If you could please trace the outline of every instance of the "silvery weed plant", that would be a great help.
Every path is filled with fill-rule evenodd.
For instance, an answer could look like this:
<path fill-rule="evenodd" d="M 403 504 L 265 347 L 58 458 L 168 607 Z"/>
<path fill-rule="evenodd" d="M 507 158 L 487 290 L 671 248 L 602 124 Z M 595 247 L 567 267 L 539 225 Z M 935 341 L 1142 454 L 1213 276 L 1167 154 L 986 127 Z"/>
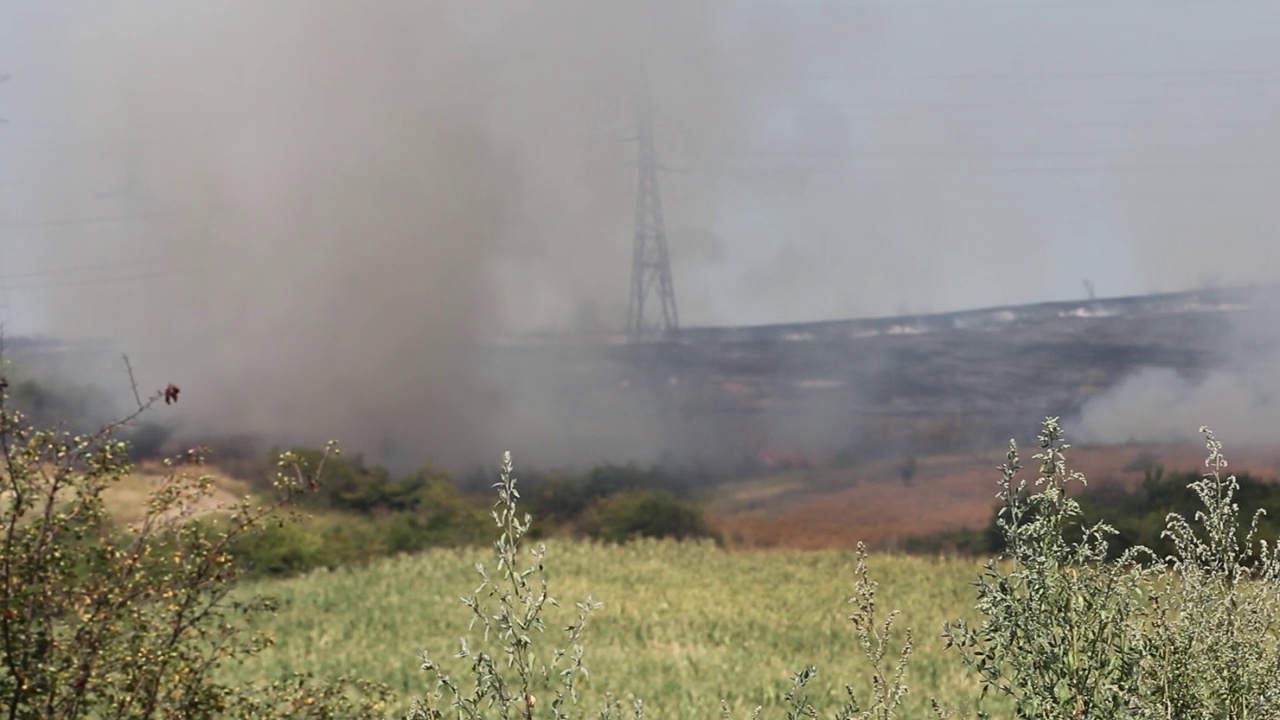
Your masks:
<path fill-rule="evenodd" d="M 1013 699 L 1019 718 L 1222 718 L 1280 718 L 1280 561 L 1274 547 L 1256 538 L 1260 512 L 1245 530 L 1240 528 L 1236 477 L 1221 475 L 1226 464 L 1221 445 L 1208 428 L 1200 428 L 1206 439 L 1208 472 L 1191 486 L 1203 507 L 1190 520 L 1174 512 L 1167 516 L 1165 535 L 1174 541 L 1175 555 L 1159 559 L 1148 548 L 1133 547 L 1115 561 L 1106 561 L 1107 539 L 1117 532 L 1105 523 L 1085 524 L 1079 505 L 1066 494 L 1069 484 L 1084 484 L 1084 476 L 1066 469 L 1065 444 L 1057 418 L 1048 418 L 1039 436 L 1039 474 L 1031 486 L 1016 477 L 1021 467 L 1016 444 L 1012 442 L 1001 470 L 998 525 L 1007 549 L 987 564 L 977 581 L 977 609 L 986 619 L 976 628 L 958 620 L 944 625 L 944 639 L 981 678 L 984 694 L 993 689 Z"/>
<path fill-rule="evenodd" d="M 577 702 L 576 684 L 579 677 L 586 678 L 582 641 L 589 615 L 602 605 L 589 596 L 576 605 L 576 617 L 564 628 L 565 644 L 544 651 L 538 639 L 546 630 L 545 609 L 560 605 L 549 593 L 545 570 L 546 545 L 540 544 L 528 551 L 530 563 L 524 564 L 522 540 L 533 518 L 518 513 L 519 493 L 510 452 L 504 454 L 499 481 L 494 486 L 499 497 L 491 514 L 500 532 L 494 546 L 497 573 L 491 573 L 481 562 L 475 567 L 483 582 L 472 595 L 461 598 L 472 614 L 469 632 L 480 625 L 482 645 L 496 641 L 497 649 L 473 647 L 473 641 L 463 637 L 455 657 L 469 662 L 470 679 L 466 686 L 447 672 L 425 651 L 421 657 L 421 667 L 435 676 L 437 686 L 429 696 L 415 700 L 408 716 L 411 720 L 435 720 L 450 712 L 468 720 L 492 717 L 532 719 L 541 706 L 556 720 L 567 719 Z"/>
<path fill-rule="evenodd" d="M 881 619 L 877 611 L 877 582 L 871 579 L 867 566 L 868 553 L 864 543 L 859 543 L 856 550 L 855 586 L 853 595 L 848 602 L 855 607 L 848 619 L 854 628 L 860 653 L 868 660 L 870 692 L 864 699 L 852 685 L 846 683 L 844 701 L 831 713 L 825 715 L 840 720 L 887 720 L 896 717 L 904 697 L 907 693 L 906 672 L 908 661 L 913 649 L 912 631 L 908 627 L 902 635 L 902 647 L 891 664 L 886 661 L 895 632 L 894 625 L 900 613 L 893 610 Z M 794 675 L 791 687 L 784 696 L 788 702 L 787 720 L 816 719 L 821 715 L 804 690 L 818 676 L 818 669 L 810 664 Z"/>
<path fill-rule="evenodd" d="M 945 623 L 943 635 L 948 647 L 958 648 L 965 664 L 980 676 L 984 695 L 992 689 L 1011 698 L 1019 717 L 1057 719 L 1128 717 L 1133 700 L 1139 696 L 1145 647 L 1139 625 L 1146 598 L 1146 583 L 1159 569 L 1141 562 L 1151 554 L 1143 548 L 1132 548 L 1116 561 L 1107 561 L 1107 538 L 1116 531 L 1105 523 L 1085 525 L 1079 504 L 1066 493 L 1071 485 L 1086 483 L 1081 473 L 1067 471 L 1063 434 L 1056 418 L 1048 418 L 1039 433 L 1038 474 L 1032 482 L 1016 477 L 1022 467 L 1016 443 L 1011 441 L 1004 465 L 1000 466 L 997 525 L 1005 541 L 1006 551 L 986 563 L 977 580 L 977 609 L 986 619 L 975 628 L 962 620 Z"/>
<path fill-rule="evenodd" d="M 1229 719 L 1280 718 L 1280 556 L 1274 545 L 1257 538 L 1260 509 L 1242 529 L 1235 497 L 1239 487 L 1234 475 L 1222 476 L 1227 464 L 1220 443 L 1209 428 L 1201 428 L 1208 452 L 1204 477 L 1190 485 L 1203 507 L 1191 521 L 1177 514 L 1169 514 L 1165 533 L 1174 543 L 1175 555 L 1165 559 L 1166 571 L 1153 589 L 1143 634 L 1142 695 L 1145 701 L 1136 716 L 1146 718 L 1212 717 Z"/>

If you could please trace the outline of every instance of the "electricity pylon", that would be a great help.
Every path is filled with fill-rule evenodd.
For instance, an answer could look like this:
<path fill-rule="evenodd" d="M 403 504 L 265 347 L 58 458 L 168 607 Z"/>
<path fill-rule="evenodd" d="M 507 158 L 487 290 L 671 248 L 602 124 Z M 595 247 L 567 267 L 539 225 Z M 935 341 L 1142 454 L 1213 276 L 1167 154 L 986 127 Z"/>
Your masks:
<path fill-rule="evenodd" d="M 679 327 L 662 207 L 658 187 L 658 166 L 654 144 L 652 117 L 647 106 L 642 106 L 638 115 L 639 182 L 637 195 L 631 283 L 627 333 L 631 340 L 644 340 L 671 336 Z"/>

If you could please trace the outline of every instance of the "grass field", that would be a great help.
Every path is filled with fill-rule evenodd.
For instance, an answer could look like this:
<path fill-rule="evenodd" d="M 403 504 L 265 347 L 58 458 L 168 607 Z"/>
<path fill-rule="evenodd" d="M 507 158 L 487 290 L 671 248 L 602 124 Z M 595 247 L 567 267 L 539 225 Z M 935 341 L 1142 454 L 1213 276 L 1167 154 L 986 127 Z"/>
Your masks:
<path fill-rule="evenodd" d="M 721 698 L 742 719 L 757 705 L 765 706 L 761 717 L 779 717 L 792 674 L 811 663 L 819 669 L 810 700 L 824 716 L 840 706 L 846 682 L 865 694 L 869 669 L 847 617 L 854 584 L 855 555 L 850 551 L 791 551 L 723 552 L 710 545 L 649 542 L 609 547 L 564 542 L 548 545 L 549 592 L 570 609 L 589 593 L 604 603 L 587 631 L 585 663 L 591 675 L 583 700 L 591 710 L 605 693 L 644 699 L 649 718 L 719 718 Z M 312 671 L 321 675 L 351 674 L 389 683 L 405 702 L 428 687 L 429 676 L 419 668 L 419 653 L 428 649 L 436 660 L 448 662 L 469 622 L 469 612 L 458 600 L 479 586 L 475 562 L 492 564 L 489 552 L 441 551 L 380 561 L 364 569 L 323 573 L 255 586 L 285 602 L 280 614 L 263 622 L 277 643 L 259 657 L 231 671 L 246 678 L 265 678 L 288 671 Z M 939 638 L 940 622 L 960 616 L 972 618 L 973 589 L 967 585 L 979 570 L 977 562 L 878 555 L 869 562 L 872 578 L 880 583 L 879 608 L 902 610 L 899 627 L 916 631 L 905 717 L 927 717 L 929 696 L 960 707 L 972 708 L 979 686 Z M 550 616 L 546 641 L 558 641 L 559 618 L 571 619 L 567 612 Z M 988 710 L 1006 709 L 988 698 Z"/>
<path fill-rule="evenodd" d="M 820 673 L 809 689 L 811 703 L 827 718 L 843 703 L 846 682 L 868 699 L 870 668 L 848 619 L 857 557 L 851 549 L 719 550 L 713 545 L 650 541 L 615 547 L 556 540 L 550 543 L 547 562 L 551 594 L 568 607 L 590 594 L 605 604 L 593 617 L 586 640 L 585 666 L 592 672 L 583 694 L 582 709 L 592 716 L 605 694 L 644 701 L 648 718 L 719 718 L 721 699 L 727 702 L 735 718 L 747 718 L 754 707 L 763 706 L 762 718 L 783 717 L 792 675 L 811 663 Z M 459 599 L 479 587 L 476 562 L 494 566 L 490 550 L 436 550 L 379 561 L 363 568 L 326 572 L 250 586 L 284 601 L 280 614 L 260 620 L 277 643 L 260 656 L 227 671 L 233 679 L 269 679 L 291 672 L 354 676 L 388 683 L 400 697 L 399 717 L 412 698 L 432 688 L 432 678 L 418 666 L 424 649 L 458 678 L 470 677 L 452 655 L 472 616 Z M 879 611 L 901 610 L 897 630 L 914 629 L 914 651 L 906 680 L 911 689 L 899 717 L 931 717 L 931 697 L 971 717 L 981 688 L 954 651 L 944 651 L 940 623 L 961 617 L 973 621 L 979 561 L 877 554 L 869 561 L 872 578 L 880 583 Z M 868 520 L 876 511 L 890 518 L 911 503 L 873 502 L 877 495 L 904 491 L 899 482 L 859 482 L 844 491 L 823 487 L 795 491 L 781 481 L 775 486 L 795 494 L 777 516 L 798 532 L 803 524 L 788 515 L 804 508 L 810 533 L 839 526 L 825 542 L 847 541 L 880 526 Z M 996 485 L 981 459 L 974 459 L 970 475 L 924 463 L 916 486 L 954 490 L 952 498 L 981 493 L 986 514 Z M 1137 483 L 1143 448 L 1087 449 L 1076 454 L 1104 482 Z M 539 648 L 547 652 L 572 614 L 553 610 Z M 1013 709 L 1001 697 L 989 696 L 981 707 L 995 717 L 1010 717 Z M 728 488 L 731 500 L 750 504 L 761 488 L 747 483 Z M 1245 465 L 1273 470 L 1274 459 L 1260 456 Z M 1194 467 L 1191 455 L 1173 459 L 1174 466 Z M 473 635 L 470 643 L 500 653 Z M 832 502 L 844 492 L 846 504 Z"/>

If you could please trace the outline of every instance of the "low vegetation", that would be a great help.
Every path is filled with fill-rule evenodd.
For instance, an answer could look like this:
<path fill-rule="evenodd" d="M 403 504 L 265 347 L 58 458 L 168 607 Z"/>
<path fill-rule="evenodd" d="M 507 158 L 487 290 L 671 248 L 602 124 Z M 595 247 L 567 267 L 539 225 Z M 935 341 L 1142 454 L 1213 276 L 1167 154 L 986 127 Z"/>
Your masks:
<path fill-rule="evenodd" d="M 195 450 L 172 458 L 134 521 L 122 524 L 107 508 L 108 491 L 134 471 L 125 435 L 162 394 L 131 416 L 89 433 L 40 430 L 0 401 L 0 701 L 8 718 L 373 718 L 507 718 L 764 716 L 857 718 L 994 716 L 1057 719 L 1280 718 L 1280 554 L 1263 538 L 1265 514 L 1240 515 L 1242 501 L 1269 503 L 1271 490 L 1226 474 L 1220 442 L 1206 429 L 1207 473 L 1190 479 L 1153 473 L 1140 489 L 1115 497 L 1080 492 L 1056 419 L 1044 422 L 1031 479 L 1022 477 L 1021 454 L 1012 443 L 1000 474 L 996 556 L 980 567 L 967 560 L 874 557 L 864 551 L 803 554 L 728 553 L 717 545 L 705 520 L 657 470 L 604 467 L 579 479 L 541 478 L 530 487 L 532 503 L 555 521 L 539 527 L 528 514 L 508 456 L 501 470 L 496 503 L 487 517 L 445 476 L 425 468 L 401 477 L 325 450 L 281 453 L 272 485 L 213 513 L 206 503 L 215 489 Z M 1126 531 L 1087 516 L 1094 509 L 1136 508 L 1145 519 Z M 292 573 L 319 570 L 290 580 L 244 583 L 243 572 Z M 422 549 L 478 541 L 497 534 L 487 563 L 479 549 Z M 1152 512 L 1165 514 L 1162 532 L 1146 548 Z M 570 591 L 576 602 L 561 608 L 562 591 Z"/>
<path fill-rule="evenodd" d="M 729 717 L 835 717 L 840 718 L 939 717 L 1154 718 L 1280 718 L 1280 560 L 1252 532 L 1260 518 L 1239 516 L 1236 479 L 1221 474 L 1225 465 L 1217 439 L 1206 433 L 1210 470 L 1191 485 L 1201 513 L 1188 520 L 1173 514 L 1165 524 L 1175 551 L 1165 558 L 1137 548 L 1111 560 L 1112 528 L 1085 520 L 1081 506 L 1067 491 L 1085 481 L 1066 466 L 1067 446 L 1053 420 L 1045 424 L 1031 479 L 1021 479 L 1021 456 L 1013 446 L 1000 475 L 1000 528 L 1007 549 L 986 564 L 959 559 L 869 556 L 864 552 L 727 553 L 706 542 L 639 541 L 615 546 L 556 541 L 529 547 L 528 522 L 518 511 L 519 490 L 507 469 L 495 511 L 500 538 L 488 564 L 478 551 L 439 552 L 377 563 L 359 575 L 325 573 L 274 585 L 295 604 L 276 629 L 286 644 L 254 659 L 245 673 L 278 672 L 313 663 L 370 672 L 402 692 L 421 694 L 414 717 L 497 717 L 501 706 L 514 716 L 648 715 L 680 718 L 707 717 L 724 701 Z M 428 685 L 409 661 L 387 664 L 385 650 L 401 656 L 423 648 L 431 650 L 421 661 Z M 448 639 L 478 613 L 492 623 L 487 634 L 482 622 L 459 643 Z M 480 562 L 480 588 L 459 605 L 450 596 L 467 587 Z M 321 608 L 347 608 L 343 622 L 313 620 Z M 559 608 L 548 597 L 572 598 L 581 604 Z M 396 638 L 388 647 L 374 637 Z"/>
<path fill-rule="evenodd" d="M 544 577 L 561 607 L 543 607 L 544 633 L 530 633 L 537 660 L 549 660 L 555 647 L 573 649 L 560 629 L 577 621 L 577 604 L 591 598 L 603 604 L 589 615 L 582 643 L 587 676 L 577 680 L 578 703 L 569 709 L 587 717 L 611 698 L 630 710 L 634 700 L 642 699 L 648 718 L 718 718 L 723 699 L 735 718 L 747 718 L 760 705 L 763 717 L 784 718 L 794 674 L 810 663 L 819 669 L 806 690 L 815 704 L 844 697 L 844 682 L 866 691 L 868 666 L 849 619 L 859 560 L 856 550 L 729 553 L 709 541 L 636 540 L 622 545 L 559 539 L 523 542 L 517 569 L 533 564 L 529 552 L 545 541 L 544 571 L 527 578 L 536 594 Z M 468 689 L 473 688 L 472 661 L 455 657 L 464 634 L 472 652 L 485 651 L 505 669 L 502 646 L 485 641 L 480 624 L 466 632 L 474 613 L 458 597 L 473 594 L 496 614 L 496 603 L 488 600 L 475 564 L 482 563 L 493 580 L 503 581 L 493 550 L 438 548 L 417 555 L 380 559 L 357 571 L 324 571 L 253 586 L 279 599 L 280 612 L 263 618 L 256 628 L 277 638 L 272 648 L 228 670 L 227 682 L 312 670 L 323 675 L 347 674 L 388 684 L 398 697 L 398 712 L 434 691 L 434 675 L 421 669 L 421 652 Z M 981 568 L 974 560 L 874 555 L 865 556 L 869 577 L 878 583 L 877 607 L 903 611 L 897 623 L 917 629 L 908 677 L 913 691 L 903 698 L 899 718 L 928 717 L 930 693 L 973 710 L 980 687 L 940 640 L 940 621 L 958 612 L 974 620 L 972 581 Z M 535 689 L 537 717 L 548 717 L 554 686 Z M 887 657 L 894 663 L 903 637 L 894 633 L 888 639 Z M 986 704 L 992 710 L 1009 707 L 997 698 Z"/>
<path fill-rule="evenodd" d="M 271 640 L 249 629 L 248 619 L 274 610 L 272 599 L 235 593 L 238 570 L 230 549 L 238 540 L 264 528 L 320 468 L 287 454 L 280 457 L 274 500 L 266 504 L 236 503 L 215 523 L 193 521 L 215 489 L 209 477 L 197 475 L 203 457 L 194 451 L 169 461 L 167 476 L 148 492 L 140 518 L 124 526 L 107 511 L 107 492 L 132 474 L 128 445 L 115 436 L 164 396 L 159 393 L 130 416 L 87 435 L 35 428 L 0 395 L 0 716 L 11 719 L 170 718 L 379 717 L 388 700 L 383 687 L 337 677 L 315 682 L 308 672 L 232 684 L 219 680 L 223 669 L 263 650 Z"/>
<path fill-rule="evenodd" d="M 287 576 L 318 568 L 333 569 L 363 564 L 380 557 L 440 547 L 471 547 L 487 545 L 493 532 L 486 509 L 489 495 L 465 493 L 449 475 L 425 466 L 403 476 L 356 458 L 328 458 L 325 481 L 297 497 L 293 506 L 302 512 L 295 522 L 283 527 L 274 526 L 237 541 L 231 552 L 242 560 L 246 571 L 257 576 Z M 666 537 L 683 539 L 719 537 L 694 499 L 693 487 L 683 478 L 652 467 L 602 465 L 580 475 L 556 474 L 535 475 L 526 489 L 537 519 L 530 532 L 537 537 L 563 537 L 620 542 L 642 537 Z M 314 464 L 325 454 L 321 449 L 294 448 L 293 455 Z M 258 490 L 269 489 L 259 478 Z"/>

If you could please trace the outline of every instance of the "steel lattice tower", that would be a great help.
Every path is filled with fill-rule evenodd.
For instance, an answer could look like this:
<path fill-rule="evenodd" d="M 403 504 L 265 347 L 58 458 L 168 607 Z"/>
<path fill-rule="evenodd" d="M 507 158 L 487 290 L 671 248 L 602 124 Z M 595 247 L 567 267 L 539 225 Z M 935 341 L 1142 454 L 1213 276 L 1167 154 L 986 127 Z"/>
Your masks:
<path fill-rule="evenodd" d="M 679 327 L 662 207 L 658 187 L 658 166 L 653 134 L 652 117 L 647 107 L 642 107 L 638 115 L 638 156 L 639 173 L 632 266 L 632 273 L 627 332 L 632 341 L 672 335 Z"/>

